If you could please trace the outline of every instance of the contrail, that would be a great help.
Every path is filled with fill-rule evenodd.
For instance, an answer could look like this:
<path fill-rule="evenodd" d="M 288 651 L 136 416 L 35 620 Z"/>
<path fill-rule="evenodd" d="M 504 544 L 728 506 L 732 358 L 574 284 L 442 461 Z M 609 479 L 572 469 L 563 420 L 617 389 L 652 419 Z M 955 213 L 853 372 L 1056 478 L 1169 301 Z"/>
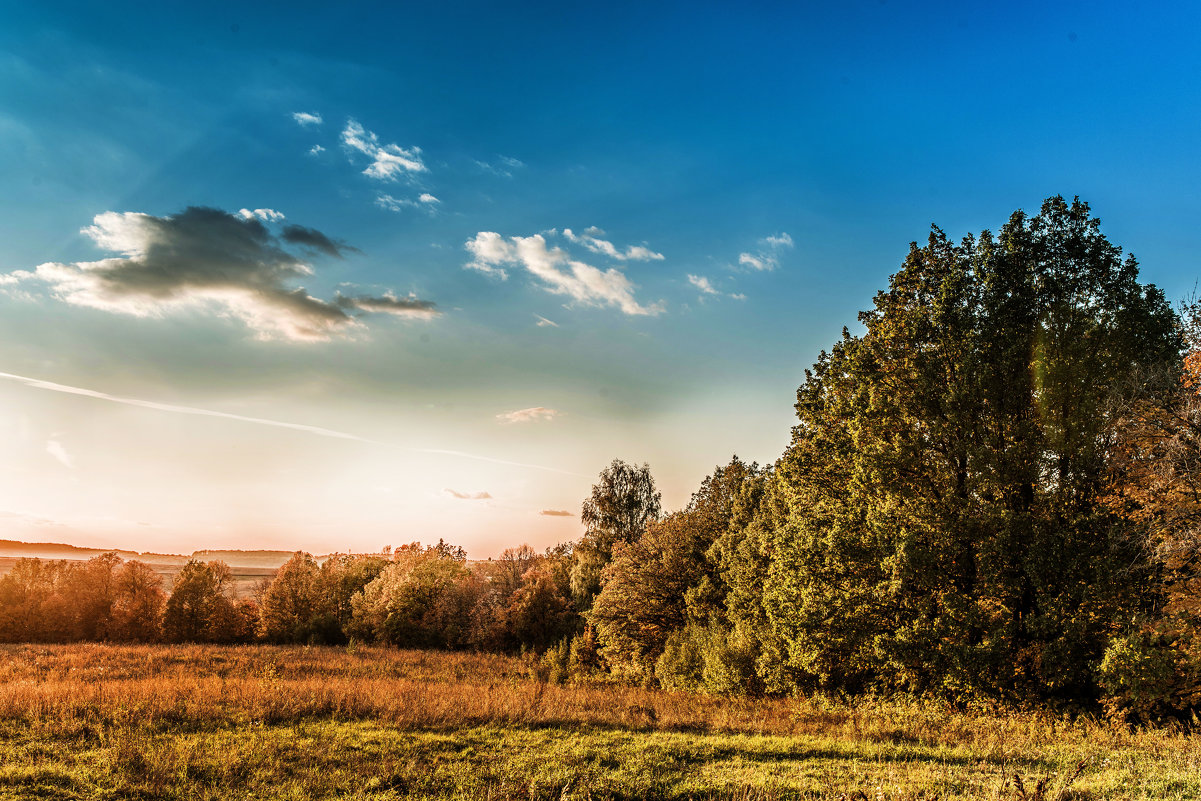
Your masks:
<path fill-rule="evenodd" d="M 160 403 L 111 395 L 93 390 L 65 385 L 7 373 L 0 372 L 0 378 L 14 380 L 35 388 L 69 394 L 84 396 L 121 404 L 181 414 L 215 417 L 308 432 L 322 436 L 351 440 L 374 444 L 383 444 L 355 435 L 319 427 L 240 415 L 192 407 Z"/>
<path fill-rule="evenodd" d="M 399 446 L 349 433 L 321 427 L 242 415 L 188 406 L 161 403 L 112 395 L 94 390 L 66 385 L 14 374 L 0 372 L 0 378 L 18 382 L 33 388 L 87 397 L 110 402 L 172 413 L 222 418 L 243 422 L 305 432 L 321 436 L 354 441 L 375 445 L 402 449 L 410 452 L 452 456 L 472 460 L 539 470 L 587 478 L 584 474 L 547 466 L 501 459 L 452 450 Z"/>

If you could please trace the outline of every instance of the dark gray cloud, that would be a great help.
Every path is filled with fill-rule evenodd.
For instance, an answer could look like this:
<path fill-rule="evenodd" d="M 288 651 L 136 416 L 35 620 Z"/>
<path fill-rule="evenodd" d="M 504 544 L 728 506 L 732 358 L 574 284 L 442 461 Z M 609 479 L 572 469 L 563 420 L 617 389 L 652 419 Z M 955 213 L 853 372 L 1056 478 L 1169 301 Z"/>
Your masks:
<path fill-rule="evenodd" d="M 386 293 L 382 296 L 377 297 L 369 296 L 345 296 L 339 295 L 336 302 L 343 308 L 351 308 L 371 313 L 385 313 L 399 316 L 418 317 L 437 316 L 439 313 L 434 302 L 411 297 L 399 298 L 390 293 Z"/>
<path fill-rule="evenodd" d="M 311 264 L 283 247 L 289 243 L 338 257 L 351 248 L 309 227 L 287 226 L 280 237 L 272 233 L 258 213 L 234 214 L 208 207 L 190 207 L 176 215 L 160 217 L 135 212 L 99 214 L 82 232 L 103 248 L 121 255 L 90 262 L 41 264 L 34 272 L 19 271 L 0 278 L 0 284 L 37 279 L 49 284 L 55 297 L 67 303 L 145 317 L 158 317 L 181 308 L 207 308 L 242 321 L 261 338 L 311 341 L 343 336 L 362 326 L 358 313 L 381 312 L 428 317 L 437 315 L 432 302 L 390 295 L 326 301 L 290 284 L 313 275 Z"/>
<path fill-rule="evenodd" d="M 361 252 L 357 249 L 338 241 L 334 241 L 321 232 L 311 228 L 290 224 L 283 228 L 281 237 L 286 242 L 320 252 L 336 258 L 343 258 L 345 252 Z"/>

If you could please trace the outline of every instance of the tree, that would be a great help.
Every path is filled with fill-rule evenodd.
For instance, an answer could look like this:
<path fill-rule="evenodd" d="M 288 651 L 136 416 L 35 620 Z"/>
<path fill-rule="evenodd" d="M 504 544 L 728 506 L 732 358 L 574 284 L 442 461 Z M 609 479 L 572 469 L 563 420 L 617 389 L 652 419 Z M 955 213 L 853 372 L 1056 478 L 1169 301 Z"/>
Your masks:
<path fill-rule="evenodd" d="M 578 609 L 587 610 L 601 587 L 602 571 L 611 559 L 614 546 L 620 542 L 632 542 L 640 536 L 650 522 L 658 519 L 661 512 L 660 499 L 648 466 L 635 467 L 616 459 L 600 473 L 600 481 L 593 486 L 590 498 L 583 502 L 581 520 L 585 527 L 584 536 L 575 548 L 571 580 L 572 590 Z"/>
<path fill-rule="evenodd" d="M 174 642 L 204 642 L 236 640 L 244 636 L 243 623 L 228 595 L 232 582 L 232 572 L 223 561 L 204 562 L 191 558 L 176 577 L 173 590 L 165 605 L 163 627 L 165 639 Z"/>
<path fill-rule="evenodd" d="M 1086 204 L 1051 197 L 1034 219 L 1015 212 L 996 238 L 987 232 L 954 245 L 935 227 L 925 247 L 912 246 L 904 265 L 861 318 L 865 334 L 849 334 L 819 359 L 798 392 L 798 426 L 775 472 L 773 495 L 783 502 L 783 516 L 765 544 L 771 556 L 763 602 L 790 682 L 855 689 L 867 685 L 953 693 L 982 691 L 1020 696 L 1087 697 L 1096 690 L 1095 668 L 1115 622 L 1140 604 L 1146 584 L 1136 529 L 1100 504 L 1114 422 L 1111 410 L 1131 371 L 1174 364 L 1179 346 L 1172 312 L 1157 289 L 1137 283 L 1137 264 L 1104 239 Z"/>
<path fill-rule="evenodd" d="M 161 635 L 162 616 L 166 598 L 161 578 L 150 565 L 136 560 L 132 560 L 125 563 L 117 573 L 116 582 L 116 597 L 112 610 L 115 636 L 119 639 L 146 642 L 157 641 Z"/>
<path fill-rule="evenodd" d="M 721 567 L 722 549 L 730 547 L 729 541 L 714 550 L 719 541 L 746 526 L 751 510 L 744 505 L 743 486 L 754 482 L 759 473 L 757 465 L 746 465 L 736 455 L 726 467 L 718 467 L 706 478 L 685 509 L 650 523 L 643 534 L 634 542 L 617 542 L 613 547 L 611 563 L 603 569 L 601 589 L 588 616 L 611 664 L 637 675 L 650 675 L 669 635 L 691 619 L 703 626 L 726 626 L 724 600 L 727 591 Z"/>
<path fill-rule="evenodd" d="M 310 554 L 297 551 L 279 570 L 263 595 L 259 608 L 260 630 L 263 637 L 274 642 L 306 642 L 314 633 L 314 626 L 319 613 L 319 580 L 321 569 Z"/>
<path fill-rule="evenodd" d="M 461 548 L 440 542 L 424 549 L 418 542 L 395 550 L 392 562 L 352 600 L 353 616 L 350 629 L 356 635 L 403 647 L 414 648 L 438 647 L 459 648 L 468 644 L 471 632 L 472 609 L 481 592 L 482 583 L 466 565 L 466 552 Z"/>

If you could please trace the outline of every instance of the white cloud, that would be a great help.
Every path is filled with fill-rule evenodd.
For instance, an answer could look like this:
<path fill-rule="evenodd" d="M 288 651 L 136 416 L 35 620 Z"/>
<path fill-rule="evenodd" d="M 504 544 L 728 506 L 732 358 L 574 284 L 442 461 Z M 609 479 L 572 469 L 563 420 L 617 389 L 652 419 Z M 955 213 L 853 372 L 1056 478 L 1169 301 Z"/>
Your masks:
<path fill-rule="evenodd" d="M 475 160 L 475 164 L 483 171 L 505 178 L 512 178 L 515 170 L 523 168 L 526 166 L 523 162 L 515 158 L 504 156 L 498 156 L 497 160 L 491 163 L 479 160 Z"/>
<path fill-rule="evenodd" d="M 312 125 L 319 125 L 323 123 L 323 117 L 318 113 L 296 112 L 291 115 L 295 122 L 300 125 L 306 127 Z"/>
<path fill-rule="evenodd" d="M 541 327 L 553 327 L 557 328 L 560 326 L 555 322 L 539 315 L 535 314 L 533 315 L 537 320 L 536 326 Z"/>
<path fill-rule="evenodd" d="M 563 236 L 573 243 L 581 244 L 591 251 L 617 260 L 650 261 L 660 261 L 665 259 L 663 254 L 655 252 L 644 246 L 632 246 L 621 252 L 612 242 L 598 238 L 605 233 L 600 228 L 590 227 L 579 235 L 574 234 L 572 229 L 564 229 Z"/>
<path fill-rule="evenodd" d="M 445 494 L 453 498 L 463 500 L 485 500 L 493 498 L 487 491 L 472 493 L 467 493 L 461 492 L 448 488 L 444 489 Z"/>
<path fill-rule="evenodd" d="M 121 255 L 90 262 L 41 264 L 33 273 L 19 271 L 8 275 L 24 281 L 37 279 L 48 284 L 56 298 L 70 304 L 141 317 L 159 317 L 184 309 L 208 311 L 244 322 L 260 339 L 317 341 L 345 335 L 360 327 L 359 312 L 403 313 L 426 317 L 438 314 L 430 302 L 392 296 L 347 298 L 340 296 L 332 303 L 309 295 L 303 288 L 292 288 L 289 283 L 314 274 L 310 262 L 284 248 L 291 245 L 338 258 L 351 248 L 316 230 L 296 225 L 286 225 L 277 237 L 262 222 L 278 212 L 264 209 L 233 214 L 211 208 L 191 207 L 174 216 L 158 217 L 141 213 L 102 212 L 81 232 L 105 249 Z"/>
<path fill-rule="evenodd" d="M 740 253 L 738 261 L 739 265 L 747 267 L 757 271 L 770 271 L 779 266 L 779 257 L 782 250 L 793 248 L 794 244 L 793 240 L 789 234 L 784 231 L 777 235 L 770 235 L 761 240 L 759 250 L 755 253 L 746 252 Z"/>
<path fill-rule="evenodd" d="M 247 220 L 257 218 L 265 222 L 278 222 L 285 219 L 285 215 L 277 211 L 270 209 L 260 209 L 250 210 L 244 208 L 238 211 L 238 215 Z"/>
<path fill-rule="evenodd" d="M 580 303 L 593 306 L 615 306 L 628 315 L 654 315 L 663 312 L 662 303 L 643 306 L 634 298 L 634 286 L 624 274 L 615 268 L 603 270 L 572 258 L 559 247 L 548 248 L 545 238 L 539 234 L 528 237 L 511 237 L 507 241 L 496 232 L 479 232 L 473 240 L 468 240 L 465 246 L 475 257 L 465 267 L 506 278 L 505 266 L 521 266 L 542 282 L 543 288 L 554 294 L 566 295 Z"/>
<path fill-rule="evenodd" d="M 393 212 L 400 212 L 406 208 L 423 209 L 431 215 L 436 214 L 436 208 L 440 203 L 439 199 L 429 193 L 422 193 L 416 200 L 404 198 L 397 198 L 389 194 L 379 193 L 375 201 L 376 205 Z"/>
<path fill-rule="evenodd" d="M 543 407 L 533 407 L 509 412 L 496 415 L 497 420 L 506 424 L 512 424 L 532 422 L 543 420 L 550 420 L 562 414 L 559 410 Z"/>
<path fill-rule="evenodd" d="M 324 147 L 318 144 L 319 145 L 315 145 L 308 151 L 309 155 L 318 155 L 326 150 Z"/>
<path fill-rule="evenodd" d="M 721 294 L 712 286 L 711 281 L 706 277 L 689 274 L 687 276 L 688 282 L 702 292 L 702 294 L 713 295 Z"/>
<path fill-rule="evenodd" d="M 380 145 L 376 133 L 365 130 L 356 120 L 350 119 L 342 133 L 342 142 L 349 148 L 367 155 L 373 160 L 363 172 L 366 176 L 385 181 L 395 181 L 401 174 L 424 172 L 428 171 L 421 159 L 421 149 L 416 147 L 406 149 L 394 144 Z"/>
<path fill-rule="evenodd" d="M 69 469 L 75 469 L 74 460 L 59 441 L 52 439 L 46 442 L 46 452 L 52 457 Z"/>

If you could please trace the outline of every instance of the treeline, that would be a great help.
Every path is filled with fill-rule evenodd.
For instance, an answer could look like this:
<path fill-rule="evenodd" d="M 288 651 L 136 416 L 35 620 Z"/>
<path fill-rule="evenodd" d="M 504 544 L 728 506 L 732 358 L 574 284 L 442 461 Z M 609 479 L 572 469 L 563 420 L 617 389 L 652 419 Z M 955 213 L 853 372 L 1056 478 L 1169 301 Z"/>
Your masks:
<path fill-rule="evenodd" d="M 354 638 L 405 646 L 542 652 L 542 670 L 554 680 L 600 672 L 629 680 L 724 694 L 898 692 L 1097 707 L 1119 716 L 1190 718 L 1201 706 L 1201 308 L 1186 302 L 1178 315 L 1155 287 L 1139 284 L 1137 263 L 1106 240 L 1086 204 L 1056 197 L 1033 218 L 1016 212 L 1000 230 L 952 242 L 936 227 L 859 317 L 862 333 L 844 333 L 804 376 L 790 446 L 766 468 L 734 459 L 707 477 L 684 509 L 664 514 L 649 468 L 613 461 L 583 504 L 583 539 L 539 554 L 524 546 L 493 562 L 469 566 L 459 547 L 408 545 L 387 558 L 335 556 L 320 564 L 298 553 L 253 602 L 229 600 L 227 568 L 190 562 L 169 597 L 145 578 L 146 568 L 104 557 L 80 566 L 24 562 L 0 583 L 0 637 L 7 639 L 141 639 L 342 643 Z"/>
<path fill-rule="evenodd" d="M 223 562 L 189 561 L 176 576 L 169 594 L 151 566 L 106 554 L 84 562 L 21 560 L 0 581 L 0 642 L 60 642 L 87 641 L 346 644 L 354 639 L 414 648 L 475 649 L 497 651 L 541 650 L 576 631 L 580 620 L 570 597 L 571 548 L 563 545 L 539 554 L 527 546 L 507 550 L 501 559 L 468 567 L 464 549 L 441 542 L 428 548 L 416 543 L 395 549 L 389 556 L 333 555 L 319 563 L 308 553 L 297 553 L 249 598 L 234 599 L 231 569 Z"/>

